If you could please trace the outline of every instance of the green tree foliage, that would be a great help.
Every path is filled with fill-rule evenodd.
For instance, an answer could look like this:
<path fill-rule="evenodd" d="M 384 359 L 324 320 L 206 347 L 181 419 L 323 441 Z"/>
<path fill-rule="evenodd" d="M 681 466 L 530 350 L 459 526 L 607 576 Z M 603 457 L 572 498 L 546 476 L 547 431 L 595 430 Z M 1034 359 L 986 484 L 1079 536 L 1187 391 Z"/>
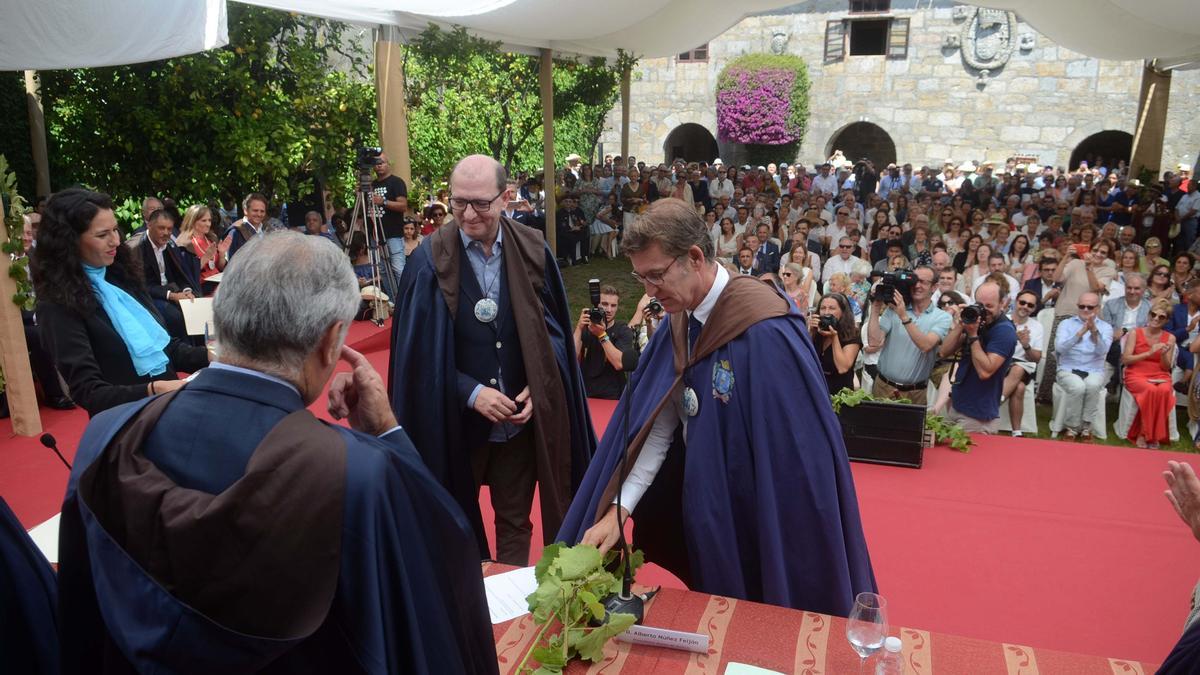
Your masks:
<path fill-rule="evenodd" d="M 405 69 L 410 121 L 410 145 L 415 175 L 443 176 L 458 158 L 471 153 L 487 153 L 511 169 L 542 166 L 542 111 L 539 93 L 540 60 L 528 55 L 502 52 L 498 43 L 472 36 L 460 27 L 447 31 L 432 25 L 410 44 L 406 54 Z M 554 115 L 556 136 L 555 153 L 558 163 L 572 152 L 588 157 L 601 132 L 604 118 L 617 99 L 621 68 L 633 61 L 623 56 L 612 65 L 602 59 L 580 60 L 556 59 L 554 66 Z"/>
<path fill-rule="evenodd" d="M 51 146 L 52 172 L 57 188 L 78 182 L 111 193 L 117 198 L 167 193 L 183 203 L 241 196 L 252 190 L 264 191 L 278 200 L 292 199 L 312 192 L 314 177 L 323 179 L 334 193 L 344 195 L 351 191 L 354 147 L 374 139 L 375 89 L 367 77 L 367 53 L 349 37 L 346 25 L 301 15 L 232 3 L 228 6 L 230 46 L 183 57 L 128 66 L 44 72 L 42 76 Z"/>
<path fill-rule="evenodd" d="M 17 186 L 21 194 L 35 195 L 36 179 L 32 156 L 25 89 L 24 76 L 19 72 L 1 72 L 0 77 L 0 147 L 7 157 L 10 169 L 15 172 L 17 179 Z"/>

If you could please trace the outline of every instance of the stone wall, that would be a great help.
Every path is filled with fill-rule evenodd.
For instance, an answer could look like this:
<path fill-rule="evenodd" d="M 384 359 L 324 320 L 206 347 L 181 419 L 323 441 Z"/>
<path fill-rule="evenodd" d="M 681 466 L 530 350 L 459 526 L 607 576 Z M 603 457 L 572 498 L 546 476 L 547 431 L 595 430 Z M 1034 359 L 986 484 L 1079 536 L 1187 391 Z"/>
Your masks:
<path fill-rule="evenodd" d="M 631 92 L 630 153 L 647 161 L 663 161 L 666 136 L 681 123 L 699 123 L 716 136 L 715 85 L 720 69 L 732 58 L 747 53 L 770 51 L 773 34 L 786 34 L 785 51 L 805 58 L 811 77 L 810 122 L 797 159 L 807 163 L 829 156 L 837 133 L 856 121 L 877 124 L 893 138 L 899 161 L 935 165 L 947 160 L 1001 160 L 1013 155 L 1035 155 L 1040 163 L 1065 167 L 1074 148 L 1090 135 L 1106 130 L 1134 131 L 1142 64 L 1136 61 L 1109 61 L 1086 57 L 1055 44 L 1023 22 L 1017 22 L 1017 35 L 1032 36 L 1031 48 L 1014 47 L 1007 64 L 984 78 L 965 64 L 960 50 L 943 47 L 945 37 L 962 35 L 963 20 L 955 15 L 975 9 L 940 0 L 932 2 L 893 0 L 889 16 L 910 18 L 908 58 L 894 61 L 882 56 L 846 56 L 842 62 L 824 63 L 825 22 L 849 17 L 846 1 L 816 0 L 779 13 L 748 17 L 709 43 L 709 61 L 696 63 L 678 62 L 676 58 L 645 59 L 636 66 Z M 1200 150 L 1200 125 L 1191 122 L 1200 110 L 1200 70 L 1174 73 L 1164 146 L 1163 168 L 1195 161 Z M 617 153 L 620 147 L 620 102 L 610 114 L 601 138 L 606 153 Z M 741 163 L 740 147 L 718 141 L 723 161 Z"/>

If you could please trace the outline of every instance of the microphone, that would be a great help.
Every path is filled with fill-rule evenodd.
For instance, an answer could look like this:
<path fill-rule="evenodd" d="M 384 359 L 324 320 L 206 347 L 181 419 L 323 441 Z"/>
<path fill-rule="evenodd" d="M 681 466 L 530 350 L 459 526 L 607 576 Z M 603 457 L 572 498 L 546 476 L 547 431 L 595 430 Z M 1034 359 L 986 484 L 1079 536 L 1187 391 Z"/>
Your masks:
<path fill-rule="evenodd" d="M 623 613 L 635 616 L 635 624 L 642 624 L 644 617 L 645 603 L 649 598 L 645 596 L 637 596 L 632 593 L 632 553 L 624 531 L 625 522 L 622 516 L 621 494 L 626 474 L 626 467 L 628 452 L 628 419 L 633 396 L 633 376 L 628 380 L 622 419 L 621 430 L 623 443 L 618 471 L 619 477 L 616 499 L 617 513 L 619 558 L 623 561 L 623 578 L 620 592 L 608 596 L 602 600 L 607 614 Z"/>
<path fill-rule="evenodd" d="M 52 450 L 67 468 L 71 470 L 72 466 L 65 458 L 58 449 L 55 437 L 49 433 L 43 433 L 40 437 L 40 441 L 43 446 Z"/>

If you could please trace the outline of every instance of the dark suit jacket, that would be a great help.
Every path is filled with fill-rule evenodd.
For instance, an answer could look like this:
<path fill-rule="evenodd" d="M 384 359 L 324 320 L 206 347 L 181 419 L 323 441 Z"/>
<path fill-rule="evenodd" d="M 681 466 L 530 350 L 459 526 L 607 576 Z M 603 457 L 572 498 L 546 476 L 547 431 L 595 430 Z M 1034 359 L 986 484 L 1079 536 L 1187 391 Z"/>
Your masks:
<path fill-rule="evenodd" d="M 758 274 L 771 273 L 773 274 L 778 273 L 780 265 L 780 254 L 779 247 L 773 243 L 769 242 L 763 242 L 754 256 L 758 263 Z"/>
<path fill-rule="evenodd" d="M 1189 342 L 1188 329 L 1188 306 L 1186 302 L 1182 302 L 1175 305 L 1170 318 L 1164 329 L 1175 335 L 1178 348 L 1177 365 L 1186 371 L 1190 371 L 1194 363 L 1194 356 L 1188 349 Z"/>
<path fill-rule="evenodd" d="M 120 404 L 146 397 L 146 383 L 152 380 L 177 380 L 177 371 L 192 372 L 208 365 L 207 349 L 188 345 L 172 337 L 164 351 L 171 361 L 165 372 L 154 376 L 137 375 L 127 347 L 102 308 L 83 316 L 76 308 L 39 300 L 36 311 L 43 345 L 69 386 L 71 398 L 87 410 L 90 416 Z M 162 320 L 145 290 L 123 278 L 119 271 L 110 266 L 106 277 L 108 281 L 122 288 L 141 303 L 161 324 Z"/>
<path fill-rule="evenodd" d="M 143 237 L 137 248 L 142 265 L 147 292 L 154 299 L 166 300 L 168 292 L 177 292 L 189 287 L 199 296 L 201 292 L 199 259 L 184 249 L 176 245 L 172 237 L 163 253 L 163 258 L 167 282 L 166 286 L 160 283 L 157 261 L 150 237 Z"/>

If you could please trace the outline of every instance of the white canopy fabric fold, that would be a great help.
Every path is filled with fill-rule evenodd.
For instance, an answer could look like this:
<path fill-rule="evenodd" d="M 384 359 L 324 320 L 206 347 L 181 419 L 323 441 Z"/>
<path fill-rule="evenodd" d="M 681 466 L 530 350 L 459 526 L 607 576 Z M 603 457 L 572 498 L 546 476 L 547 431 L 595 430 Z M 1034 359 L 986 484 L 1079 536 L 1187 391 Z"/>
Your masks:
<path fill-rule="evenodd" d="M 545 47 L 567 55 L 615 57 L 619 49 L 640 57 L 659 57 L 682 53 L 705 43 L 748 15 L 796 4 L 793 0 L 609 0 L 600 3 L 588 0 L 244 0 L 250 4 L 365 25 L 392 25 L 404 35 L 414 35 L 433 23 L 443 26 L 461 25 L 480 37 L 502 42 L 506 49 L 529 52 Z M 0 4 L 0 70 L 46 69 L 126 64 L 166 58 L 226 45 L 226 0 L 3 0 Z M 1200 62 L 1200 14 L 1191 0 L 980 0 L 971 4 L 1014 11 L 1052 41 L 1093 57 L 1120 60 L 1155 58 L 1170 68 Z"/>
<path fill-rule="evenodd" d="M 199 52 L 228 44 L 225 0 L 4 0 L 0 5 L 0 71 L 55 69 L 120 65 L 157 60 Z"/>
<path fill-rule="evenodd" d="M 1179 67 L 1200 62 L 1200 8 L 1195 0 L 1010 0 L 979 0 L 970 4 L 1016 12 L 1023 20 L 1058 44 L 1093 57 L 1116 60 L 1161 59 L 1160 65 Z"/>

